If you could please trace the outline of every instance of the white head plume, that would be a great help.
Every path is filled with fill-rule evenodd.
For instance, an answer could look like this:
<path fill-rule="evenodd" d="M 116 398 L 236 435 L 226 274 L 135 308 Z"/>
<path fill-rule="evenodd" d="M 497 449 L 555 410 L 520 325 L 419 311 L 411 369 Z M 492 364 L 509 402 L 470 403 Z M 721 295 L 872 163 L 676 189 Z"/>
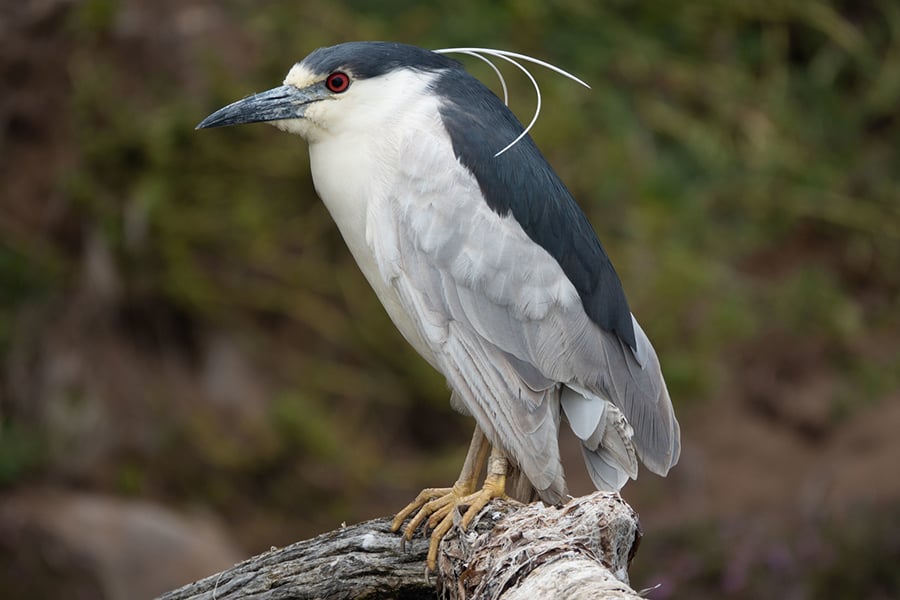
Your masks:
<path fill-rule="evenodd" d="M 501 71 L 488 57 L 500 58 L 514 65 L 526 75 L 536 92 L 536 107 L 532 119 L 520 135 L 493 156 L 497 157 L 502 154 L 517 143 L 532 129 L 538 118 L 542 105 L 542 97 L 539 85 L 532 74 L 520 61 L 524 61 L 539 65 L 551 70 L 590 89 L 588 84 L 574 75 L 554 65 L 533 57 L 514 52 L 494 49 L 471 47 L 460 47 L 458 48 L 447 48 L 435 50 L 436 53 L 445 54 L 463 54 L 475 57 L 488 64 L 497 75 L 500 81 L 503 92 L 504 103 L 508 106 L 508 87 Z"/>

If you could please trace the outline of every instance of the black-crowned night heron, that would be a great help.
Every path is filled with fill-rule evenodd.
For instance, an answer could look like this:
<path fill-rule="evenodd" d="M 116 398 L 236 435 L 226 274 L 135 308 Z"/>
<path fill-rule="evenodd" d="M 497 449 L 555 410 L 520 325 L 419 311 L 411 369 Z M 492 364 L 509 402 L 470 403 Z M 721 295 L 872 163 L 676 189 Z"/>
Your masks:
<path fill-rule="evenodd" d="M 403 337 L 449 381 L 452 405 L 475 418 L 476 428 L 460 477 L 451 488 L 426 489 L 394 518 L 394 530 L 415 513 L 405 531 L 407 540 L 426 518 L 433 529 L 428 565 L 433 568 L 439 540 L 451 527 L 455 510 L 468 506 L 461 523 L 464 528 L 490 500 L 516 488 L 518 497 L 533 492 L 547 503 L 561 503 L 567 491 L 557 442 L 561 416 L 581 441 L 586 466 L 597 489 L 618 490 L 638 473 L 638 457 L 653 472 L 664 476 L 680 457 L 680 432 L 655 351 L 631 313 L 615 270 L 582 211 L 505 103 L 446 54 L 395 43 L 356 42 L 316 50 L 291 68 L 282 86 L 238 101 L 208 116 L 197 128 L 263 121 L 307 139 L 314 186 L 340 230 L 354 258 Z M 473 55 L 538 60 L 499 51 L 455 49 Z M 487 461 L 483 487 L 477 484 Z M 506 479 L 519 474 L 520 485 Z"/>

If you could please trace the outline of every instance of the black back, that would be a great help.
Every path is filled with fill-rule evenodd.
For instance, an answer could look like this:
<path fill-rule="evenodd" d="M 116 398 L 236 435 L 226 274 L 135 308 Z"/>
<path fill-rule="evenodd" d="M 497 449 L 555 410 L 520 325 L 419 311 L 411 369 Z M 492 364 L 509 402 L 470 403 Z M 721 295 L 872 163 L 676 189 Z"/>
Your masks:
<path fill-rule="evenodd" d="M 528 236 L 555 258 L 578 292 L 587 314 L 598 326 L 617 335 L 634 350 L 636 345 L 631 313 L 620 281 L 609 258 L 586 217 L 569 192 L 528 135 L 498 157 L 493 156 L 522 132 L 523 126 L 497 96 L 477 80 L 461 70 L 449 70 L 437 81 L 436 90 L 445 100 L 440 114 L 450 136 L 456 156 L 475 176 L 488 204 L 500 215 L 512 214 Z"/>

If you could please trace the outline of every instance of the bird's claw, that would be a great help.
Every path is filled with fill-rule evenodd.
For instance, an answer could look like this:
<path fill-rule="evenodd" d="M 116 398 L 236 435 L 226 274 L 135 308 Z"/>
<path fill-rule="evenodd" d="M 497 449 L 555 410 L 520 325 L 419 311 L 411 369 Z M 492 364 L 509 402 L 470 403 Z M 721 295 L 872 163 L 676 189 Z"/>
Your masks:
<path fill-rule="evenodd" d="M 391 526 L 391 531 L 395 532 L 399 530 L 404 521 L 414 513 L 416 514 L 404 530 L 404 539 L 410 541 L 415 530 L 423 520 L 437 510 L 438 506 L 434 506 L 435 503 L 448 497 L 452 497 L 455 488 L 426 488 L 419 493 L 416 498 L 400 511 L 397 514 L 392 521 Z"/>
<path fill-rule="evenodd" d="M 465 531 L 480 511 L 493 499 L 505 497 L 505 476 L 493 476 L 489 474 L 480 490 L 474 491 L 474 482 L 459 482 L 451 488 L 429 488 L 422 491 L 412 502 L 399 512 L 392 522 L 391 530 L 396 532 L 410 515 L 416 513 L 403 530 L 403 541 L 409 541 L 420 525 L 425 522 L 425 531 L 432 529 L 426 563 L 429 571 L 435 570 L 437 554 L 441 540 L 453 525 L 455 513 L 463 506 L 468 507 L 459 522 L 459 526 Z"/>

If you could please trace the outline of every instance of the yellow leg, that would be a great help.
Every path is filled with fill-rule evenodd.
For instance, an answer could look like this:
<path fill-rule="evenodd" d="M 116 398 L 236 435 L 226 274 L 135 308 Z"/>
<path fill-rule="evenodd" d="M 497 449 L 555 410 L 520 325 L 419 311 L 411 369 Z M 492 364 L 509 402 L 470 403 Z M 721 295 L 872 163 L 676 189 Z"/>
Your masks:
<path fill-rule="evenodd" d="M 490 445 L 480 428 L 476 427 L 464 465 L 457 482 L 450 488 L 429 488 L 422 491 L 416 499 L 399 512 L 391 523 L 392 531 L 397 531 L 407 517 L 416 513 L 404 530 L 404 540 L 411 540 L 416 529 L 427 519 L 426 529 L 434 529 L 431 536 L 427 561 L 428 570 L 435 570 L 437 551 L 441 540 L 453 525 L 453 513 L 460 505 L 468 507 L 459 524 L 464 530 L 475 517 L 492 499 L 505 496 L 505 486 L 507 471 L 507 459 L 500 450 L 493 449 L 490 454 L 486 479 L 481 489 L 476 492 L 478 477 L 484 465 Z"/>
<path fill-rule="evenodd" d="M 450 488 L 427 488 L 421 491 L 414 500 L 405 507 L 395 516 L 391 526 L 392 531 L 397 531 L 407 517 L 417 511 L 417 515 L 405 528 L 404 532 L 406 540 L 411 540 L 414 531 L 424 519 L 447 505 L 453 497 L 462 497 L 472 493 L 476 489 L 478 478 L 485 462 L 490 445 L 481 430 L 476 426 L 462 470 L 456 483 Z"/>

